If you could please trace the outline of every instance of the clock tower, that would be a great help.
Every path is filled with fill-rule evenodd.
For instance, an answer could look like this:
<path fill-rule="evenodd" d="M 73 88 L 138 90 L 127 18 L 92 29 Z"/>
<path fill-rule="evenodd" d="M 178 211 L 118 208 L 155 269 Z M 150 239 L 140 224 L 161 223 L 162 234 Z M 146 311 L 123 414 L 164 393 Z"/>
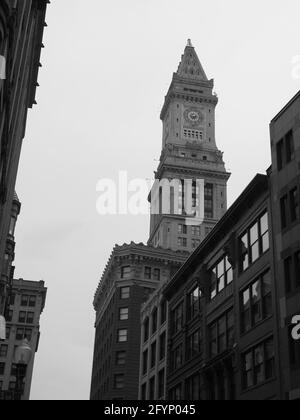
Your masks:
<path fill-rule="evenodd" d="M 218 103 L 218 96 L 213 93 L 214 81 L 208 79 L 195 50 L 189 39 L 177 71 L 174 75 L 161 112 L 163 127 L 162 152 L 158 168 L 155 174 L 156 181 L 150 195 L 151 209 L 151 217 L 149 245 L 176 250 L 186 250 L 191 251 L 196 248 L 213 228 L 227 210 L 227 182 L 230 176 L 226 171 L 222 152 L 217 149 L 215 131 L 215 110 Z M 189 193 L 194 206 L 199 206 L 203 209 L 201 221 L 186 212 L 185 203 Z M 169 190 L 162 187 L 163 182 L 169 183 Z M 190 193 L 187 186 L 190 182 Z"/>

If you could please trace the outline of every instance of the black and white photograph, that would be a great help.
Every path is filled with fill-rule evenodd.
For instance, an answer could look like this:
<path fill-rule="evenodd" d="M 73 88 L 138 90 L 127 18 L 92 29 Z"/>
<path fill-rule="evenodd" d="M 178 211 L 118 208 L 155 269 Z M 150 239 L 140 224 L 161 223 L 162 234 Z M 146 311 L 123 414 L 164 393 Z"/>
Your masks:
<path fill-rule="evenodd" d="M 190 417 L 200 416 L 202 401 L 300 401 L 300 3 L 296 0 L 226 0 L 84 0 L 0 0 L 0 401 L 100 401 L 99 415 L 132 418 L 162 415 Z"/>

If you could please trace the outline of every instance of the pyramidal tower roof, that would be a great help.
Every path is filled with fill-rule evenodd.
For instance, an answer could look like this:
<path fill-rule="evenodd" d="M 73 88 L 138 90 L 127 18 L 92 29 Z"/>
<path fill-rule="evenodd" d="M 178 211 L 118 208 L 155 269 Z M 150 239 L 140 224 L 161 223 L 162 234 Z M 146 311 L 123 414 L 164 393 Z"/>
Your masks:
<path fill-rule="evenodd" d="M 183 78 L 201 81 L 209 81 L 199 59 L 194 47 L 193 46 L 191 40 L 189 39 L 183 55 L 182 56 L 181 61 L 178 68 L 177 75 Z"/>

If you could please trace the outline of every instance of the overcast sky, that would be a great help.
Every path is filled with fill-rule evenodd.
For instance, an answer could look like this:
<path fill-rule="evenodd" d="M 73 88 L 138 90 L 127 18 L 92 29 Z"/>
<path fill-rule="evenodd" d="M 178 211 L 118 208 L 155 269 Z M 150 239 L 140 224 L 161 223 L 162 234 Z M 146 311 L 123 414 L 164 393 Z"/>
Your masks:
<path fill-rule="evenodd" d="M 41 341 L 36 360 L 31 399 L 89 399 L 94 337 L 93 296 L 103 269 L 115 243 L 146 241 L 149 229 L 147 216 L 100 216 L 96 213 L 96 183 L 103 178 L 117 179 L 119 170 L 127 170 L 130 178 L 151 178 L 161 151 L 161 125 L 159 114 L 173 74 L 177 69 L 187 38 L 191 38 L 208 77 L 215 79 L 215 89 L 219 97 L 217 112 L 217 145 L 224 153 L 227 169 L 233 173 L 228 185 L 229 205 L 235 200 L 257 172 L 264 173 L 270 163 L 269 138 L 269 121 L 300 88 L 300 73 L 291 60 L 300 60 L 299 29 L 300 0 L 253 0 L 249 2 L 237 0 L 125 0 L 53 0 L 48 9 L 42 60 L 37 97 L 38 105 L 30 114 L 21 159 L 17 188 L 23 206 L 17 227 L 16 276 L 32 280 L 44 279 L 49 289 L 46 306 L 41 321 Z"/>

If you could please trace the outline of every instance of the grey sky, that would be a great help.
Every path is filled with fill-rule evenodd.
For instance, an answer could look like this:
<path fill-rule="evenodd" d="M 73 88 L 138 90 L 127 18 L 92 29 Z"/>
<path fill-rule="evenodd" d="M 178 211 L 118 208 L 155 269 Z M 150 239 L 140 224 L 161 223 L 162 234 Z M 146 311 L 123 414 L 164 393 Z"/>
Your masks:
<path fill-rule="evenodd" d="M 230 205 L 257 172 L 264 172 L 270 163 L 268 122 L 299 89 L 300 80 L 292 76 L 292 58 L 300 55 L 299 34 L 299 0 L 277 1 L 203 0 L 121 0 L 105 2 L 101 0 L 54 0 L 48 10 L 43 53 L 38 92 L 38 106 L 29 115 L 29 122 L 21 160 L 17 189 L 23 206 L 17 229 L 16 276 L 34 280 L 44 279 L 49 289 L 46 307 L 41 324 L 42 335 L 34 373 L 32 399 L 88 399 L 89 395 L 94 336 L 92 299 L 101 273 L 115 243 L 146 241 L 149 229 L 147 217 L 100 217 L 96 212 L 96 182 L 103 177 L 116 179 L 120 170 L 128 170 L 130 178 L 150 178 L 156 168 L 161 148 L 161 127 L 159 113 L 173 73 L 177 69 L 187 38 L 191 38 L 208 77 L 215 79 L 215 88 L 220 100 L 217 111 L 217 144 L 225 153 L 226 166 L 233 174 L 228 186 Z"/>

